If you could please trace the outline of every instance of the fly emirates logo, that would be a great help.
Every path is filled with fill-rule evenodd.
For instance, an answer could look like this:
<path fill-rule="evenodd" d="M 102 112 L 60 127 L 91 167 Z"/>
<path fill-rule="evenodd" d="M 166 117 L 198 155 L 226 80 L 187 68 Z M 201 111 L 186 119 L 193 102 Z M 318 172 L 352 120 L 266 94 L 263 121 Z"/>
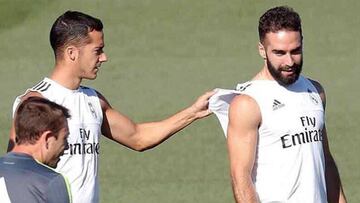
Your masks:
<path fill-rule="evenodd" d="M 99 154 L 100 146 L 98 142 L 94 142 L 94 140 L 90 140 L 89 138 L 94 136 L 90 136 L 92 132 L 88 128 L 88 130 L 83 128 L 79 128 L 79 133 L 81 140 L 81 142 L 71 143 L 68 144 L 68 150 L 67 148 L 64 152 L 65 155 L 75 155 L 80 154 L 78 155 L 85 154 Z"/>
<path fill-rule="evenodd" d="M 302 126 L 304 127 L 304 130 L 300 132 L 293 134 L 286 134 L 280 137 L 281 138 L 282 146 L 283 148 L 287 148 L 292 147 L 298 145 L 315 142 L 321 141 L 323 140 L 322 131 L 321 129 L 316 128 L 316 118 L 314 117 L 303 116 L 299 118 Z"/>

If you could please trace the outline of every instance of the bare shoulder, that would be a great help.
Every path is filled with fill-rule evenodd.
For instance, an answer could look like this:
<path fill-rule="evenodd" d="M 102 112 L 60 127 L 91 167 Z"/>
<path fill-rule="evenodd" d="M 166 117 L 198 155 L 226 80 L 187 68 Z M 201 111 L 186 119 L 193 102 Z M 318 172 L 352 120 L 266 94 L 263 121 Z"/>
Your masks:
<path fill-rule="evenodd" d="M 235 96 L 233 100 L 231 101 L 230 106 L 230 107 L 235 108 L 244 108 L 257 106 L 257 104 L 255 100 L 251 97 L 245 94 L 240 94 L 236 96 Z"/>
<path fill-rule="evenodd" d="M 245 94 L 242 94 L 235 96 L 230 105 L 229 111 L 230 117 L 231 120 L 231 117 L 241 117 L 241 119 L 246 119 L 250 121 L 259 122 L 260 122 L 261 118 L 260 108 L 255 100 L 251 97 Z"/>

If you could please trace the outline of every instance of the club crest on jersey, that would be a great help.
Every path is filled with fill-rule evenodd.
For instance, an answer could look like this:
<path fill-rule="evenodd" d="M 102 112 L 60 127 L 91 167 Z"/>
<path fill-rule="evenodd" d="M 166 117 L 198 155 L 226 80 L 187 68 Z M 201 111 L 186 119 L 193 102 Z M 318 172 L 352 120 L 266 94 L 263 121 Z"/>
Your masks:
<path fill-rule="evenodd" d="M 94 118 L 97 118 L 97 116 L 94 108 L 91 102 L 88 102 L 88 105 L 91 112 Z"/>
<path fill-rule="evenodd" d="M 273 111 L 277 110 L 285 106 L 285 104 L 284 104 L 279 101 L 275 99 L 273 101 L 273 106 L 272 107 Z"/>
<path fill-rule="evenodd" d="M 316 99 L 315 95 L 314 91 L 313 93 L 310 89 L 307 89 L 307 91 L 309 94 L 310 99 L 314 104 L 318 105 L 319 103 L 320 102 Z"/>

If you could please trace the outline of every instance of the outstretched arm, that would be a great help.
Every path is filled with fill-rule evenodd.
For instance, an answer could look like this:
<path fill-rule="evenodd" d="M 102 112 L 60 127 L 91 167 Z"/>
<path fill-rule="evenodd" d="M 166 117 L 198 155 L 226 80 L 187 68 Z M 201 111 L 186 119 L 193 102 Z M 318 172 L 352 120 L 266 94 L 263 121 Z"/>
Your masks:
<path fill-rule="evenodd" d="M 138 124 L 119 112 L 112 108 L 105 98 L 100 93 L 99 96 L 104 114 L 104 118 L 102 126 L 102 133 L 107 137 L 119 143 L 137 151 L 143 151 L 152 148 L 166 140 L 174 134 L 198 119 L 203 118 L 211 114 L 210 110 L 208 108 L 208 99 L 215 93 L 211 91 L 204 94 L 197 99 L 196 102 L 189 107 L 161 121 L 157 122 L 142 123 Z"/>
<path fill-rule="evenodd" d="M 227 135 L 227 142 L 230 161 L 230 165 L 232 185 L 235 200 L 238 203 L 242 202 L 251 203 L 259 202 L 252 180 L 251 176 L 255 159 L 258 131 L 258 127 L 261 121 L 261 117 L 259 108 L 257 104 L 253 99 L 246 95 L 240 95 L 235 97 L 230 106 L 229 113 L 229 123 Z"/>

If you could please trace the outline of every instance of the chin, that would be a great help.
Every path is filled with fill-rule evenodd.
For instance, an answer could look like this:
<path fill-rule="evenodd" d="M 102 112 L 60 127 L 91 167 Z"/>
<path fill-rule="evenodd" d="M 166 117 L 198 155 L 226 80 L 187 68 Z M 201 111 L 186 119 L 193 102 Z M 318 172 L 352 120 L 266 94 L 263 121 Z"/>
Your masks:
<path fill-rule="evenodd" d="M 298 80 L 299 76 L 299 75 L 296 76 L 283 78 L 280 80 L 277 81 L 282 84 L 288 86 L 286 85 L 290 85 L 294 83 Z"/>
<path fill-rule="evenodd" d="M 97 75 L 94 75 L 92 76 L 83 77 L 85 78 L 83 79 L 94 80 L 97 78 Z"/>

